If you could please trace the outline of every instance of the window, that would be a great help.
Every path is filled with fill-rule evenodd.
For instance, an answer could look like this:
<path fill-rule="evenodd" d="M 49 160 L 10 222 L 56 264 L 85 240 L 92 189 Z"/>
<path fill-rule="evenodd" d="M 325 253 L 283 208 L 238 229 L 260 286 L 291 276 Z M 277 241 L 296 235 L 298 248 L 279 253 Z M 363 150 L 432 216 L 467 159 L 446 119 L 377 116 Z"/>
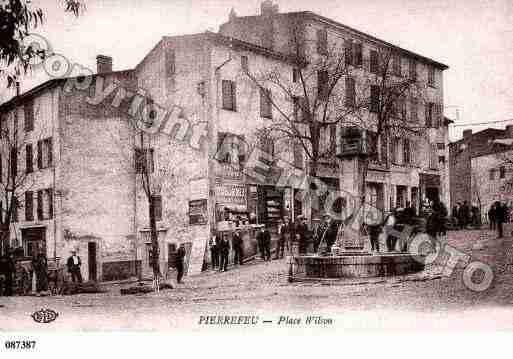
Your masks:
<path fill-rule="evenodd" d="M 346 65 L 350 65 L 353 64 L 353 41 L 349 39 L 345 39 L 347 40 L 344 40 L 344 49 L 345 63 Z"/>
<path fill-rule="evenodd" d="M 355 43 L 354 46 L 354 55 L 353 53 L 354 65 L 357 66 L 362 66 L 363 61 L 363 57 L 362 44 L 360 43 Z"/>
<path fill-rule="evenodd" d="M 368 144 L 369 144 L 368 148 L 369 154 L 369 158 L 371 162 L 376 162 L 379 160 L 378 141 L 377 133 L 370 131 L 369 130 L 367 134 L 368 136 Z"/>
<path fill-rule="evenodd" d="M 45 190 L 46 200 L 46 214 L 47 214 L 46 218 L 48 219 L 52 219 L 53 217 L 53 189 L 50 188 Z"/>
<path fill-rule="evenodd" d="M 44 218 L 43 212 L 44 214 L 43 205 L 43 190 L 38 190 L 37 193 L 37 219 L 39 220 L 43 220 Z"/>
<path fill-rule="evenodd" d="M 152 203 L 154 211 L 154 216 L 156 221 L 161 221 L 162 219 L 162 197 L 159 195 L 152 195 L 151 198 Z"/>
<path fill-rule="evenodd" d="M 11 222 L 18 222 L 18 212 L 19 202 L 16 196 L 13 196 L 12 199 L 12 209 L 11 218 Z"/>
<path fill-rule="evenodd" d="M 234 81 L 227 80 L 223 80 L 222 83 L 222 108 L 226 110 L 235 111 L 236 111 L 236 85 Z"/>
<path fill-rule="evenodd" d="M 443 143 L 437 143 L 437 149 L 440 150 L 444 150 L 445 148 L 445 144 Z"/>
<path fill-rule="evenodd" d="M 249 72 L 248 56 L 241 56 L 241 67 L 243 72 Z"/>
<path fill-rule="evenodd" d="M 428 83 L 429 85 L 434 87 L 435 85 L 435 71 L 434 67 L 430 66 L 428 66 Z"/>
<path fill-rule="evenodd" d="M 445 164 L 445 156 L 438 156 L 438 162 L 442 164 Z"/>
<path fill-rule="evenodd" d="M 274 140 L 270 137 L 268 133 L 264 131 L 262 131 L 259 135 L 259 146 L 260 150 L 261 150 L 269 155 L 270 155 L 271 158 L 274 157 Z"/>
<path fill-rule="evenodd" d="M 327 31 L 324 29 L 321 29 L 317 30 L 317 53 L 322 55 L 326 55 L 327 53 Z"/>
<path fill-rule="evenodd" d="M 495 180 L 495 174 L 496 170 L 495 169 L 491 169 L 489 172 L 489 179 L 491 180 Z"/>
<path fill-rule="evenodd" d="M 397 164 L 398 162 L 398 144 L 399 140 L 398 138 L 394 138 L 392 142 L 390 143 L 391 147 L 390 153 L 391 161 L 393 164 Z"/>
<path fill-rule="evenodd" d="M 427 128 L 431 128 L 434 127 L 435 111 L 435 104 L 433 103 L 427 103 L 426 106 L 426 122 L 425 124 Z"/>
<path fill-rule="evenodd" d="M 330 153 L 334 155 L 336 152 L 336 135 L 337 129 L 336 124 L 331 124 L 329 127 L 330 134 L 329 143 L 329 149 Z"/>
<path fill-rule="evenodd" d="M 154 173 L 154 148 L 148 148 L 142 149 L 137 147 L 135 150 L 135 165 L 136 173 L 143 173 L 147 171 L 150 173 Z"/>
<path fill-rule="evenodd" d="M 218 141 L 217 152 L 215 158 L 218 161 L 222 163 L 237 163 L 242 164 L 245 160 L 244 136 L 238 136 L 234 134 L 225 132 L 218 132 Z"/>
<path fill-rule="evenodd" d="M 300 79 L 300 75 L 299 70 L 300 69 L 294 68 L 292 72 L 292 79 L 293 83 L 297 83 Z"/>
<path fill-rule="evenodd" d="M 370 72 L 375 74 L 379 73 L 379 56 L 377 51 L 373 50 L 370 53 Z"/>
<path fill-rule="evenodd" d="M 328 72 L 323 70 L 317 72 L 317 78 L 318 84 L 317 82 L 318 92 L 318 96 L 320 100 L 327 100 L 328 92 Z"/>
<path fill-rule="evenodd" d="M 382 134 L 380 137 L 381 147 L 381 154 L 380 152 L 381 157 L 380 159 L 383 164 L 386 164 L 388 160 L 388 155 L 387 142 L 388 142 L 386 138 Z"/>
<path fill-rule="evenodd" d="M 405 120 L 406 118 L 406 101 L 404 97 L 399 97 L 396 101 L 395 111 L 394 111 L 396 116 L 401 119 Z"/>
<path fill-rule="evenodd" d="M 436 145 L 434 144 L 430 144 L 429 163 L 430 161 L 429 165 L 430 169 L 435 169 L 436 171 L 439 167 L 438 157 L 437 152 Z"/>
<path fill-rule="evenodd" d="M 347 77 L 345 83 L 346 87 L 345 100 L 345 106 L 348 107 L 354 107 L 355 105 L 355 82 L 354 78 L 350 77 Z"/>
<path fill-rule="evenodd" d="M 48 139 L 37 141 L 37 148 L 38 154 L 37 152 L 38 169 L 42 169 L 44 168 L 51 167 L 53 162 L 53 151 L 52 138 L 46 138 Z"/>
<path fill-rule="evenodd" d="M 370 103 L 370 111 L 373 112 L 379 112 L 380 102 L 380 87 L 376 85 L 372 85 L 370 89 L 371 90 Z"/>
<path fill-rule="evenodd" d="M 11 180 L 12 178 L 13 182 L 17 175 L 17 149 L 15 148 L 11 148 L 10 153 L 10 170 Z"/>
<path fill-rule="evenodd" d="M 174 75 L 176 71 L 176 67 L 175 64 L 176 60 L 175 51 L 171 49 L 169 49 L 166 53 L 165 58 L 166 56 L 165 62 L 166 60 L 166 73 L 168 77 Z"/>
<path fill-rule="evenodd" d="M 26 147 L 26 173 L 32 173 L 33 171 L 33 153 L 32 146 L 31 144 L 27 144 Z"/>
<path fill-rule="evenodd" d="M 34 128 L 34 104 L 33 100 L 27 102 L 24 106 L 24 128 L 26 132 L 32 131 Z"/>
<path fill-rule="evenodd" d="M 411 122 L 416 123 L 418 120 L 418 100 L 416 99 L 412 99 L 410 103 L 410 116 Z"/>
<path fill-rule="evenodd" d="M 272 119 L 272 94 L 270 90 L 268 89 L 261 88 L 260 91 L 260 116 L 264 118 Z"/>
<path fill-rule="evenodd" d="M 506 170 L 505 166 L 501 166 L 499 169 L 499 177 L 500 179 L 504 179 L 506 174 Z"/>
<path fill-rule="evenodd" d="M 28 221 L 33 221 L 34 219 L 33 206 L 33 193 L 32 191 L 28 191 L 26 192 L 25 193 L 25 220 Z"/>
<path fill-rule="evenodd" d="M 401 57 L 398 55 L 394 55 L 392 61 L 393 59 L 392 66 L 393 74 L 400 77 L 401 75 Z"/>
<path fill-rule="evenodd" d="M 417 77 L 417 65 L 415 60 L 414 59 L 410 59 L 409 62 L 409 76 L 410 80 L 416 81 Z"/>
<path fill-rule="evenodd" d="M 303 167 L 303 156 L 302 151 L 303 151 L 301 143 L 297 142 L 294 142 L 294 152 L 293 150 L 294 158 L 294 166 L 297 168 L 302 169 Z"/>
<path fill-rule="evenodd" d="M 403 144 L 403 163 L 406 164 L 411 164 L 411 149 L 410 142 L 408 139 L 404 139 Z"/>

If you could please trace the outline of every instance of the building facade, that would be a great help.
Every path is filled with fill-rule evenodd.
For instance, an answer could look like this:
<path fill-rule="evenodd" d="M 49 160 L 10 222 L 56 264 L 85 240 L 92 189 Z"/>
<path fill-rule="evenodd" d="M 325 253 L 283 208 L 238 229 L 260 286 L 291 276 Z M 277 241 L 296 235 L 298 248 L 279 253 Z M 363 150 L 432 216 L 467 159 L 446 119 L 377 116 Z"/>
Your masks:
<path fill-rule="evenodd" d="M 453 205 L 465 202 L 480 209 L 481 216 L 484 223 L 488 222 L 487 213 L 494 201 L 501 201 L 510 204 L 513 198 L 511 183 L 512 172 L 511 161 L 513 154 L 511 145 L 513 140 L 513 125 L 509 125 L 503 130 L 490 128 L 474 133 L 470 129 L 463 132 L 463 139 L 450 144 L 450 175 L 451 197 Z"/>
<path fill-rule="evenodd" d="M 392 47 L 399 56 L 398 79 L 414 75 L 424 97 L 404 110 L 425 129 L 411 139 L 398 135 L 379 148 L 379 156 L 371 165 L 367 179 L 367 200 L 384 211 L 411 203 L 418 208 L 422 198 L 440 197 L 449 204 L 448 151 L 447 124 L 435 109 L 443 108 L 443 71 L 446 66 L 309 12 L 280 14 L 274 5 L 264 1 L 261 16 L 238 17 L 232 12 L 228 23 L 222 25 L 219 32 L 162 38 L 133 70 L 113 72 L 111 58 L 98 56 L 98 74 L 81 77 L 52 80 L 0 106 L 3 124 L 17 125 L 19 133 L 26 134 L 14 160 L 31 180 L 16 191 L 18 218 L 11 223 L 10 246 L 22 247 L 28 259 L 38 246 L 62 265 L 72 249 L 77 249 L 83 261 L 82 272 L 85 279 L 116 280 L 140 274 L 149 277 L 151 248 L 148 205 L 152 200 L 156 213 L 161 268 L 173 267 L 175 252 L 180 244 L 185 244 L 187 274 L 199 274 L 208 260 L 208 241 L 228 220 L 272 225 L 285 216 L 295 217 L 304 214 L 311 218 L 319 215 L 299 194 L 306 189 L 304 181 L 281 181 L 308 171 L 310 164 L 304 152 L 289 140 L 277 138 L 262 130 L 271 122 L 280 118 L 280 110 L 294 112 L 294 104 L 279 95 L 273 84 L 257 85 L 252 77 L 273 71 L 293 78 L 298 66 L 297 56 L 289 48 L 292 24 L 301 24 L 301 37 L 310 40 L 304 50 L 305 64 L 322 55 L 317 52 L 324 46 L 344 48 L 344 38 L 360 44 L 362 65 L 355 70 L 357 83 L 372 80 L 369 64 L 372 51 Z M 318 176 L 328 188 L 338 192 L 340 175 L 337 160 L 333 158 L 319 163 Z M 322 142 L 329 146 L 336 142 L 336 129 L 322 135 Z M 151 178 L 150 197 L 143 187 L 141 176 L 146 170 Z M 372 132 L 373 113 L 367 112 L 364 119 Z M 8 167 L 6 155 L 2 155 L 4 168 Z"/>

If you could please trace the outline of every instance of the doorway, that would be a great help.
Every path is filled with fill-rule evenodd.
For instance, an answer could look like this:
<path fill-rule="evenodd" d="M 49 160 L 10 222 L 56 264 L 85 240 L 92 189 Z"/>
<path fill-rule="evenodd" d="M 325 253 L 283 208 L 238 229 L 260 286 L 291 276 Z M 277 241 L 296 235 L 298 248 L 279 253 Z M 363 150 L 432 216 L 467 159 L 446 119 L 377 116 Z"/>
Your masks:
<path fill-rule="evenodd" d="M 46 240 L 46 227 L 36 227 L 34 228 L 26 228 L 21 230 L 22 237 L 22 241 L 24 252 L 25 257 L 32 257 L 36 255 L 41 251 L 43 254 L 47 255 Z"/>
<path fill-rule="evenodd" d="M 96 281 L 97 279 L 97 243 L 95 242 L 88 242 L 88 268 L 89 280 Z"/>

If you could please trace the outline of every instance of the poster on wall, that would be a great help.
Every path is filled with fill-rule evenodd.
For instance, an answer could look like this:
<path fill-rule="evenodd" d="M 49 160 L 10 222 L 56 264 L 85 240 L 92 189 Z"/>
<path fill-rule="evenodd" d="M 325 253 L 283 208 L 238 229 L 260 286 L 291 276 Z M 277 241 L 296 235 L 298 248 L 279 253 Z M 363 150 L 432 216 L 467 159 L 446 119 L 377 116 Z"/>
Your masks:
<path fill-rule="evenodd" d="M 193 200 L 189 201 L 189 225 L 202 225 L 207 224 L 208 220 L 207 211 L 207 199 L 200 199 L 198 200 Z"/>

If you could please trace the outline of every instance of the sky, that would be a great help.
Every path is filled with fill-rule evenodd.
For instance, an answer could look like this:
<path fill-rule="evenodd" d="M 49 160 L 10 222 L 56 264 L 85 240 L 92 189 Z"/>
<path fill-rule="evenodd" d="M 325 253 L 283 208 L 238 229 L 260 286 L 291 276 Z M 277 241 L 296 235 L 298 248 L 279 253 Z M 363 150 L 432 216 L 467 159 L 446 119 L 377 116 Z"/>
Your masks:
<path fill-rule="evenodd" d="M 448 65 L 449 69 L 444 72 L 444 113 L 456 122 L 450 129 L 450 140 L 459 139 L 464 128 L 472 128 L 475 132 L 490 127 L 503 128 L 507 124 L 513 124 L 513 90 L 511 86 L 513 78 L 513 2 L 508 0 L 309 0 L 275 0 L 281 12 L 309 10 Z M 46 23 L 35 31 L 46 38 L 54 51 L 63 55 L 70 61 L 78 63 L 91 69 L 96 69 L 96 54 L 112 55 L 114 70 L 130 69 L 136 66 L 163 36 L 196 33 L 208 30 L 217 31 L 220 25 L 228 20 L 228 15 L 232 7 L 241 16 L 259 14 L 261 0 L 86 0 L 86 11 L 78 18 L 64 12 L 62 0 L 33 0 L 34 4 L 46 9 Z M 48 79 L 43 73 L 34 73 L 22 82 L 23 92 Z M 509 122 L 486 125 L 471 125 L 476 123 L 510 120 Z M 3 88 L 0 98 L 6 99 L 10 96 Z"/>

